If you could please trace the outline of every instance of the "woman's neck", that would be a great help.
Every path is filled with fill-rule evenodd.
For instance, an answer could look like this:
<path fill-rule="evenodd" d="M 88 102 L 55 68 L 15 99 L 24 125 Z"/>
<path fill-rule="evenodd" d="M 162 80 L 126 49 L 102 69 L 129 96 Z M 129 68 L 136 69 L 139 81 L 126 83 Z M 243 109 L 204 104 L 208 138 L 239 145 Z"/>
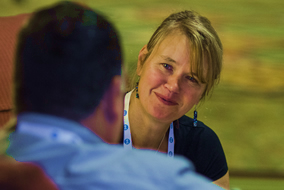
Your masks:
<path fill-rule="evenodd" d="M 163 142 L 167 142 L 168 138 L 166 135 L 170 125 L 170 123 L 165 123 L 155 120 L 155 118 L 151 117 L 149 114 L 145 113 L 140 102 L 140 100 L 135 97 L 134 91 L 131 95 L 130 99 L 129 112 L 129 121 L 133 146 L 136 148 L 146 149 L 150 149 L 157 150 L 159 146 L 160 147 L 165 147 Z"/>

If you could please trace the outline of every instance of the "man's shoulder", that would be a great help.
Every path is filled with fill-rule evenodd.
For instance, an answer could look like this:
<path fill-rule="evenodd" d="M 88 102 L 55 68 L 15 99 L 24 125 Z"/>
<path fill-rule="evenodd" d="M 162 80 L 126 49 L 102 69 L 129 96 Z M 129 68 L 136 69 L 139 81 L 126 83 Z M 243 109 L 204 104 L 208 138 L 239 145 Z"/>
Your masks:
<path fill-rule="evenodd" d="M 35 162 L 44 168 L 47 173 L 56 183 L 63 190 L 68 189 L 72 184 L 72 187 L 88 190 L 97 187 L 96 189 L 169 189 L 190 189 L 194 190 L 213 189 L 209 181 L 195 172 L 192 163 L 181 157 L 176 156 L 172 159 L 163 154 L 148 150 L 126 150 L 120 145 L 111 145 L 104 143 L 93 144 L 85 143 L 79 145 L 73 144 L 49 143 L 42 139 L 32 139 L 24 145 L 21 150 L 16 151 L 14 155 L 16 160 L 23 161 Z M 24 137 L 22 133 L 22 138 L 31 138 L 29 137 Z"/>
<path fill-rule="evenodd" d="M 167 173 L 168 171 L 172 171 L 169 173 L 173 174 L 176 172 L 178 173 L 179 170 L 182 170 L 186 168 L 189 171 L 195 171 L 194 167 L 192 163 L 186 159 L 180 156 L 176 156 L 173 158 L 167 157 L 167 154 L 157 153 L 155 151 L 147 150 L 134 150 L 132 156 L 133 154 L 133 159 L 135 163 L 140 162 L 145 166 L 147 166 L 151 168 L 155 167 L 154 170 L 158 171 L 156 172 Z"/>
<path fill-rule="evenodd" d="M 81 153 L 77 154 L 77 157 L 83 157 L 79 160 L 86 160 L 80 163 L 83 164 L 89 162 L 100 162 L 105 163 L 109 162 L 109 164 L 105 166 L 104 171 L 113 170 L 118 172 L 121 174 L 125 173 L 126 174 L 131 173 L 131 175 L 138 175 L 142 178 L 144 177 L 148 178 L 150 173 L 157 180 L 163 180 L 167 178 L 173 177 L 182 170 L 185 170 L 194 172 L 195 170 L 193 164 L 185 158 L 178 156 L 173 157 L 175 158 L 169 158 L 166 154 L 158 153 L 154 151 L 148 150 L 136 150 L 138 149 L 128 150 L 124 149 L 122 145 L 109 145 L 105 144 L 98 148 L 94 149 L 90 147 L 84 150 L 77 150 Z M 86 156 L 87 153 L 90 156 Z"/>
<path fill-rule="evenodd" d="M 189 161 L 183 157 L 179 156 L 175 156 L 174 158 L 167 157 L 167 154 L 157 153 L 155 151 L 145 150 L 133 150 L 131 151 L 126 151 L 125 157 L 125 161 L 119 163 L 123 165 L 127 165 L 128 169 L 124 171 L 127 175 L 130 174 L 133 180 L 140 179 L 141 184 L 148 183 L 151 190 L 152 189 L 182 189 L 203 190 L 208 189 L 212 190 L 219 189 L 216 185 L 214 185 L 206 178 L 196 173 L 193 164 Z"/>

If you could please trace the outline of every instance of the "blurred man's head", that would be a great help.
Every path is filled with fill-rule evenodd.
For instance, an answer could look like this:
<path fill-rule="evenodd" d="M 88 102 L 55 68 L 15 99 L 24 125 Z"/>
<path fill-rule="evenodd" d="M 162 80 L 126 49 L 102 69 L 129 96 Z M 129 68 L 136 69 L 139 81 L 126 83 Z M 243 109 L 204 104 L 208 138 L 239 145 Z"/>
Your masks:
<path fill-rule="evenodd" d="M 35 13 L 19 34 L 17 51 L 16 56 L 16 69 L 15 78 L 16 86 L 15 90 L 16 109 L 17 113 L 26 112 L 37 112 L 55 115 L 79 121 L 92 113 L 99 103 L 104 93 L 110 84 L 113 77 L 121 74 L 121 55 L 119 42 L 117 34 L 113 26 L 100 15 L 90 9 L 71 2 L 64 2 L 50 8 L 41 10 Z"/>
<path fill-rule="evenodd" d="M 120 93 L 116 89 L 120 86 L 121 64 L 121 53 L 118 35 L 113 25 L 102 16 L 85 6 L 70 2 L 63 2 L 54 6 L 35 12 L 19 34 L 15 63 L 15 95 L 16 113 L 33 112 L 53 115 L 81 122 L 88 118 L 88 122 L 82 122 L 88 126 L 91 120 L 90 117 L 98 108 L 102 104 L 100 108 L 106 109 L 101 116 L 107 119 L 112 119 L 117 117 L 113 110 L 120 110 L 117 108 L 113 108 L 112 105 L 118 105 L 122 111 L 122 98 L 120 99 L 121 103 L 116 103 L 112 99 L 115 93 Z M 109 105 L 103 104 L 101 100 L 105 100 Z M 104 121 L 98 124 L 104 124 Z"/>

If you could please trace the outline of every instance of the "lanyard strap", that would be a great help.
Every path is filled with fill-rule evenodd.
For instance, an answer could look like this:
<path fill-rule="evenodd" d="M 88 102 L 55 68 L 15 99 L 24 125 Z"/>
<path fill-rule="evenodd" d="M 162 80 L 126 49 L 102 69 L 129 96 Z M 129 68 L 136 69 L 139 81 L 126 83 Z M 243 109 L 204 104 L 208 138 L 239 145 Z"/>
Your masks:
<path fill-rule="evenodd" d="M 43 124 L 38 125 L 33 123 L 27 122 L 19 122 L 17 126 L 17 131 L 21 133 L 26 133 L 40 137 L 48 140 L 53 141 L 59 142 L 67 144 L 81 144 L 83 141 L 78 135 L 70 131 L 61 129 L 48 125 L 41 125 Z"/>
<path fill-rule="evenodd" d="M 133 90 L 125 95 L 124 106 L 124 137 L 123 144 L 125 149 L 132 149 L 132 142 L 130 128 L 128 116 L 129 107 L 130 97 Z"/>
<path fill-rule="evenodd" d="M 133 90 L 131 91 L 125 95 L 124 104 L 124 134 L 123 145 L 125 149 L 132 149 L 132 141 L 130 127 L 128 116 L 129 110 L 130 98 L 133 91 Z M 174 132 L 173 121 L 170 125 L 170 129 L 168 141 L 168 157 L 174 157 Z"/>

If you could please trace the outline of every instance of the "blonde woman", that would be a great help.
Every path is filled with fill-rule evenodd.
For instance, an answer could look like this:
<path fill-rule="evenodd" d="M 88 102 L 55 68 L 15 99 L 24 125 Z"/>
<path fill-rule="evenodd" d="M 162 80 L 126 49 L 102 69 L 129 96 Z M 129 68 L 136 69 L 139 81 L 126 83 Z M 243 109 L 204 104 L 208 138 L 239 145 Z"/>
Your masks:
<path fill-rule="evenodd" d="M 221 42 L 216 32 L 208 19 L 192 11 L 185 11 L 173 14 L 166 18 L 154 33 L 148 43 L 141 49 L 139 53 L 136 73 L 138 77 L 125 96 L 124 123 L 124 132 L 123 143 L 125 148 L 150 149 L 160 152 L 165 153 L 170 157 L 178 155 L 184 156 L 193 162 L 198 172 L 209 178 L 216 184 L 224 188 L 229 189 L 229 174 L 225 156 L 220 142 L 216 134 L 211 129 L 201 122 L 197 120 L 197 111 L 195 110 L 193 119 L 184 115 L 192 109 L 195 109 L 199 102 L 203 100 L 210 93 L 214 86 L 219 81 L 222 64 L 222 55 L 223 51 Z"/>

